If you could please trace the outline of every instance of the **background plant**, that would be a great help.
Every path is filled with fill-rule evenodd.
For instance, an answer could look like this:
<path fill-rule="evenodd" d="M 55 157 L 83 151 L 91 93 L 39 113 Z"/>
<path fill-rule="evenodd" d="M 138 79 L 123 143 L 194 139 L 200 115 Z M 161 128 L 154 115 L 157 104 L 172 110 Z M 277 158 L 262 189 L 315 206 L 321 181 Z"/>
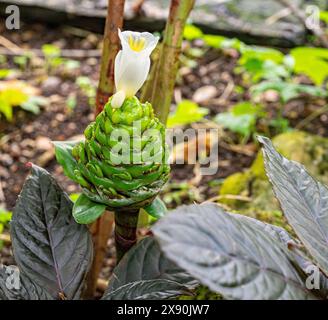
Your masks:
<path fill-rule="evenodd" d="M 37 114 L 40 112 L 40 106 L 44 106 L 46 102 L 46 99 L 37 95 L 35 89 L 22 81 L 4 81 L 0 83 L 0 116 L 1 114 L 9 121 L 13 121 L 13 108 L 18 106 L 23 109 L 32 113 Z"/>

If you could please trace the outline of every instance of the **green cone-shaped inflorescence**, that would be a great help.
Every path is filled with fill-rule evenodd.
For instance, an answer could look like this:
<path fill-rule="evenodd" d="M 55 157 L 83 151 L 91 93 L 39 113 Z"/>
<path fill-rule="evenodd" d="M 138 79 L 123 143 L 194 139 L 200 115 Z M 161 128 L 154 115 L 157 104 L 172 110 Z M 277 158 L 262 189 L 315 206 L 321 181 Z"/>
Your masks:
<path fill-rule="evenodd" d="M 124 104 L 118 109 L 112 108 L 110 101 L 105 105 L 104 109 L 90 125 L 85 130 L 85 141 L 79 143 L 72 149 L 72 154 L 77 161 L 77 166 L 74 172 L 76 180 L 83 187 L 83 191 L 91 200 L 106 204 L 108 208 L 117 210 L 133 208 L 137 209 L 150 203 L 158 193 L 167 180 L 170 169 L 168 162 L 168 153 L 165 141 L 165 128 L 154 115 L 151 103 L 141 103 L 136 96 L 125 100 Z"/>

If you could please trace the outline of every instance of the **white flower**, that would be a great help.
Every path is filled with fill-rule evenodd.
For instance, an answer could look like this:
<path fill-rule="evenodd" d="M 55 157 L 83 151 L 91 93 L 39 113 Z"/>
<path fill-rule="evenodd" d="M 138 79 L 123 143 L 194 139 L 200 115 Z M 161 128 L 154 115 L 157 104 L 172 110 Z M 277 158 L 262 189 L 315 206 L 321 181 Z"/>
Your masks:
<path fill-rule="evenodd" d="M 113 96 L 111 103 L 114 108 L 119 108 L 123 103 L 126 98 L 134 96 L 136 93 L 142 86 L 148 75 L 150 67 L 150 55 L 158 43 L 159 37 L 155 37 L 151 33 L 145 32 L 140 33 L 138 32 L 126 31 L 122 32 L 119 29 L 119 37 L 121 41 L 122 48 L 117 55 L 115 59 L 115 75 L 114 73 L 115 80 L 116 92 Z"/>

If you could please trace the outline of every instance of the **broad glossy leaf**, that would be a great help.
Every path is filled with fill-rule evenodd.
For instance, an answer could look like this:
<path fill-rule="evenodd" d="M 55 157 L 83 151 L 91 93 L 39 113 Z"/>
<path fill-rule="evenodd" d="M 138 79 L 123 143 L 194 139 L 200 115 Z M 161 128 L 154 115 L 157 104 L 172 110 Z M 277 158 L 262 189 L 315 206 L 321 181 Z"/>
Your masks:
<path fill-rule="evenodd" d="M 164 256 L 157 243 L 153 237 L 147 237 L 142 240 L 127 253 L 122 259 L 116 268 L 115 268 L 108 287 L 103 298 L 104 300 L 119 299 L 123 297 L 126 299 L 138 299 L 141 297 L 147 297 L 147 299 L 161 299 L 172 297 L 186 293 L 187 289 L 193 289 L 198 283 L 184 271 L 179 268 Z"/>
<path fill-rule="evenodd" d="M 93 222 L 103 214 L 106 209 L 106 205 L 98 203 L 91 201 L 88 197 L 83 194 L 80 194 L 77 200 L 74 204 L 73 209 L 73 216 L 76 222 L 80 224 L 88 224 Z"/>
<path fill-rule="evenodd" d="M 147 213 L 156 219 L 158 219 L 164 216 L 167 212 L 168 211 L 165 204 L 164 203 L 159 197 L 156 197 L 154 201 L 149 205 L 143 208 Z"/>
<path fill-rule="evenodd" d="M 53 300 L 53 297 L 41 287 L 34 283 L 25 275 L 20 275 L 17 270 L 13 274 L 13 269 L 5 266 L 0 267 L 0 300 Z"/>
<path fill-rule="evenodd" d="M 78 299 L 82 288 L 82 283 L 92 261 L 92 241 L 87 227 L 76 223 L 72 215 L 73 204 L 67 195 L 61 189 L 56 182 L 46 170 L 33 165 L 31 174 L 25 182 L 12 216 L 11 229 L 14 256 L 22 275 L 27 275 L 34 283 L 48 291 L 51 296 L 56 299 L 60 293 L 65 295 L 69 299 Z"/>
<path fill-rule="evenodd" d="M 75 182 L 78 182 L 75 177 L 74 173 L 77 163 L 73 156 L 72 155 L 72 151 L 73 147 L 80 141 L 54 141 L 55 150 L 56 158 L 58 162 L 63 168 L 65 175 Z"/>
<path fill-rule="evenodd" d="M 274 148 L 269 138 L 259 137 L 259 141 L 263 144 L 263 150 L 265 161 L 265 166 L 267 174 L 273 186 L 275 194 L 279 201 L 285 215 L 288 221 L 313 257 L 324 272 L 328 276 L 328 188 L 324 185 L 313 178 L 301 164 L 288 160 L 280 155 Z"/>
<path fill-rule="evenodd" d="M 310 258 L 303 253 L 299 248 L 301 247 L 301 243 L 296 239 L 291 236 L 286 230 L 280 227 L 263 222 L 246 216 L 240 215 L 236 215 L 239 219 L 244 220 L 251 220 L 282 244 L 284 248 L 288 250 L 292 255 L 304 272 L 310 275 L 311 269 L 308 268 L 314 265 Z M 323 273 L 319 271 L 319 287 L 317 291 L 316 289 L 316 294 L 325 299 L 328 299 L 328 279 Z"/>
<path fill-rule="evenodd" d="M 304 282 L 306 276 L 293 257 L 278 240 L 251 219 L 244 219 L 237 215 L 226 213 L 214 204 L 182 206 L 154 224 L 153 231 L 167 257 L 211 289 L 222 294 L 226 297 L 232 299 L 261 299 L 265 300 L 272 299 L 313 299 L 317 298 L 305 287 Z"/>

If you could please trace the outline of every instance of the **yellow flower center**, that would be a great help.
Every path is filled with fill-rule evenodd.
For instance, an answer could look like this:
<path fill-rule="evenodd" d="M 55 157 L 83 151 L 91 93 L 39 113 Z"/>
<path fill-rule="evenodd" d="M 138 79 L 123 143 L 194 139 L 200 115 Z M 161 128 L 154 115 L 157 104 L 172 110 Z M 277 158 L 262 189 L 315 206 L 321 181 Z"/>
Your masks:
<path fill-rule="evenodd" d="M 135 38 L 131 35 L 130 34 L 128 41 L 130 48 L 134 51 L 138 52 L 142 51 L 145 47 L 146 42 L 144 38 L 141 37 Z"/>

